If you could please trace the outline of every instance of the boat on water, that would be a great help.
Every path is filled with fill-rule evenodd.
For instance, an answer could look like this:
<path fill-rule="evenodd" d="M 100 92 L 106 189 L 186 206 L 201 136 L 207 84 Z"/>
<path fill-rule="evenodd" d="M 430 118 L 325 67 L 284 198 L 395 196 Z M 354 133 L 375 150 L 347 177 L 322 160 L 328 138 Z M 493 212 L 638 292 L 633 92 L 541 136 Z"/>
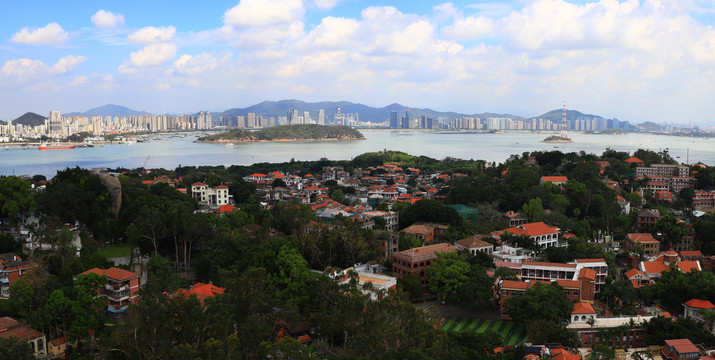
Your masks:
<path fill-rule="evenodd" d="M 39 150 L 48 150 L 67 149 L 74 149 L 76 145 L 62 145 L 60 144 L 50 145 L 46 143 L 41 143 L 38 147 Z"/>

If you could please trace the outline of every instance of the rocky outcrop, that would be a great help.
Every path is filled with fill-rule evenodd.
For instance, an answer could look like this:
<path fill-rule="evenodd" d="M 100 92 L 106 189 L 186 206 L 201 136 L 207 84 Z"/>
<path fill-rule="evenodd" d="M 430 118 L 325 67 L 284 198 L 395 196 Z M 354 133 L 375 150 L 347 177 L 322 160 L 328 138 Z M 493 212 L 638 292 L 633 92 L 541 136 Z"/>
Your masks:
<path fill-rule="evenodd" d="M 122 198 L 122 190 L 120 181 L 115 177 L 108 174 L 99 174 L 100 180 L 104 183 L 108 190 L 110 194 L 111 198 L 111 208 L 109 209 L 116 218 L 118 217 L 121 208 Z"/>

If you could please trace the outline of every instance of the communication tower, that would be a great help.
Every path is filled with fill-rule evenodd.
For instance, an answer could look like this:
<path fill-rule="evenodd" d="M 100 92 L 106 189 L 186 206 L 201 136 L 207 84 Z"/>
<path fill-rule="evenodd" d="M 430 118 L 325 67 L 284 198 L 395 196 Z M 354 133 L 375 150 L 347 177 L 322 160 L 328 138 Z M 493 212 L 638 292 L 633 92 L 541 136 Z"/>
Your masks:
<path fill-rule="evenodd" d="M 561 132 L 561 138 L 566 139 L 568 139 L 567 128 L 566 109 L 565 100 L 563 103 L 562 119 Z"/>

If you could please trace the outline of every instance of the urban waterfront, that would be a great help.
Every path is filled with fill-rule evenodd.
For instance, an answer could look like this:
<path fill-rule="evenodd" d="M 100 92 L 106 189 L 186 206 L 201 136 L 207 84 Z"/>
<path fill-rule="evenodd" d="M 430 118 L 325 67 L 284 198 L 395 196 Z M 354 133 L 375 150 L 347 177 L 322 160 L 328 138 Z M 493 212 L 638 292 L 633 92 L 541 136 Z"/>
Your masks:
<path fill-rule="evenodd" d="M 540 142 L 548 133 L 534 133 L 512 132 L 501 134 L 484 133 L 362 130 L 366 140 L 344 141 L 274 142 L 239 143 L 229 147 L 225 144 L 193 143 L 197 136 L 175 137 L 161 135 L 159 140 L 130 144 L 113 144 L 102 147 L 41 151 L 35 148 L 26 150 L 15 148 L 0 151 L 0 175 L 32 175 L 39 174 L 51 177 L 60 169 L 78 166 L 85 168 L 104 167 L 115 168 L 119 167 L 132 168 L 142 167 L 146 161 L 146 168 L 163 168 L 172 169 L 178 166 L 221 165 L 246 165 L 262 162 L 286 162 L 292 160 L 317 160 L 323 157 L 333 160 L 350 159 L 360 154 L 385 149 L 403 151 L 412 155 L 422 155 L 440 159 L 448 157 L 502 162 L 511 155 L 531 151 L 543 151 L 558 150 L 564 152 L 584 151 L 588 153 L 600 154 L 608 147 L 616 150 L 632 152 L 640 148 L 659 151 L 667 148 L 672 157 L 682 163 L 702 162 L 708 165 L 715 165 L 715 153 L 712 141 L 705 138 L 665 136 L 648 134 L 600 135 L 576 133 L 570 134 L 575 142 L 554 144 Z"/>

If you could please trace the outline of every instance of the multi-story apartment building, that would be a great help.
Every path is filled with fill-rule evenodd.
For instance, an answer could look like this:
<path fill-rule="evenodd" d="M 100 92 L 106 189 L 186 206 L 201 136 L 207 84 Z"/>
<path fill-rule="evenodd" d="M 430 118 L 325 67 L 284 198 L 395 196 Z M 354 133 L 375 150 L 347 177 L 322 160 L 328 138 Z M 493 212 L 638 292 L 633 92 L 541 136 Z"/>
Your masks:
<path fill-rule="evenodd" d="M 9 289 L 12 284 L 19 279 L 27 275 L 29 271 L 37 266 L 37 264 L 31 261 L 25 260 L 13 253 L 0 254 L 0 298 L 9 298 L 10 294 Z"/>
<path fill-rule="evenodd" d="M 715 192 L 697 192 L 693 200 L 693 207 L 698 210 L 704 211 L 708 211 L 715 210 Z"/>
<path fill-rule="evenodd" d="M 82 273 L 82 275 L 92 273 L 105 276 L 108 282 L 102 288 L 98 290 L 98 295 L 103 297 L 107 306 L 107 311 L 110 316 L 120 318 L 124 316 L 128 308 L 130 303 L 136 303 L 139 298 L 139 288 L 140 276 L 135 273 L 114 267 L 106 269 L 93 268 Z"/>
<path fill-rule="evenodd" d="M 387 231 L 392 232 L 397 230 L 399 226 L 398 213 L 391 211 L 366 211 L 359 214 L 358 217 L 365 220 L 370 219 L 374 217 L 379 217 L 383 218 L 386 222 L 385 229 Z"/>
<path fill-rule="evenodd" d="M 229 204 L 233 196 L 229 194 L 228 187 L 224 185 L 220 185 L 213 188 L 204 183 L 197 182 L 192 184 L 191 191 L 192 195 L 199 205 L 205 205 L 213 207 L 218 207 Z"/>
<path fill-rule="evenodd" d="M 594 293 L 600 292 L 600 288 L 605 284 L 605 280 L 608 275 L 608 266 L 604 259 L 577 259 L 573 262 L 564 264 L 562 263 L 554 263 L 527 261 L 522 264 L 520 271 L 520 278 L 523 280 L 534 280 L 549 281 L 564 280 L 579 281 L 584 277 L 591 279 L 594 284 Z M 586 298 L 584 301 L 590 301 L 591 299 Z"/>
<path fill-rule="evenodd" d="M 432 265 L 436 261 L 438 253 L 443 253 L 456 252 L 458 248 L 450 244 L 443 243 L 439 244 L 424 246 L 395 253 L 392 254 L 393 276 L 400 278 L 405 275 L 412 274 L 417 275 L 425 286 L 427 282 L 426 272 Z"/>
<path fill-rule="evenodd" d="M 0 338 L 6 338 L 4 339 L 15 338 L 24 341 L 30 344 L 35 357 L 36 358 L 46 358 L 48 354 L 47 351 L 47 344 L 45 335 L 41 332 L 21 323 L 13 318 L 9 317 L 0 317 Z"/>
<path fill-rule="evenodd" d="M 672 164 L 653 164 L 649 167 L 636 167 L 636 177 L 652 177 L 656 176 L 665 177 L 689 177 L 689 169 L 686 165 Z"/>

